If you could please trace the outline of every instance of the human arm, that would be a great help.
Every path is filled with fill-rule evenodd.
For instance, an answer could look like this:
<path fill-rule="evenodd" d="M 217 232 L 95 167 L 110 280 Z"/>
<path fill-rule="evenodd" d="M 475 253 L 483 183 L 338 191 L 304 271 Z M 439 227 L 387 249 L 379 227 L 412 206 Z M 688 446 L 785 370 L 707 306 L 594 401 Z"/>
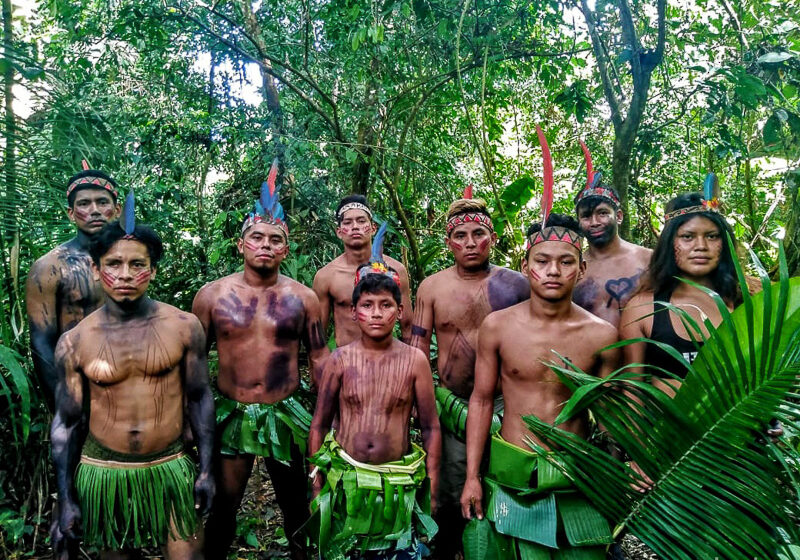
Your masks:
<path fill-rule="evenodd" d="M 205 334 L 205 349 L 207 353 L 215 339 L 215 334 L 212 316 L 212 311 L 213 291 L 210 285 L 206 285 L 198 291 L 193 301 L 192 308 L 192 313 L 197 317 L 201 324 Z"/>
<path fill-rule="evenodd" d="M 430 345 L 432 336 L 433 324 L 433 310 L 432 299 L 430 294 L 431 288 L 431 283 L 430 279 L 426 279 L 420 285 L 417 292 L 417 298 L 413 321 L 411 328 L 411 337 L 410 344 L 415 347 L 421 350 L 428 360 L 430 358 Z"/>
<path fill-rule="evenodd" d="M 341 384 L 342 369 L 338 354 L 334 353 L 325 362 L 322 378 L 322 383 L 317 397 L 317 401 L 309 433 L 308 447 L 309 451 L 309 457 L 313 456 L 320 448 L 325 437 L 329 431 L 338 408 L 338 401 Z M 313 492 L 316 497 L 322 486 L 322 480 L 319 474 L 313 479 Z"/>
<path fill-rule="evenodd" d="M 53 411 L 58 376 L 55 364 L 54 354 L 58 338 L 57 292 L 60 280 L 59 268 L 48 262 L 48 257 L 43 257 L 32 265 L 26 281 L 26 307 L 29 326 L 33 367 L 42 387 L 49 408 Z"/>
<path fill-rule="evenodd" d="M 465 483 L 461 498 L 462 515 L 467 519 L 472 519 L 471 508 L 474 508 L 475 514 L 479 519 L 483 519 L 482 490 L 479 474 L 480 465 L 491 424 L 495 389 L 497 385 L 499 362 L 498 358 L 499 348 L 499 339 L 494 317 L 491 313 L 483 322 L 479 330 L 478 339 L 478 350 L 476 358 L 474 386 L 469 402 L 467 421 L 467 436 L 466 440 L 467 462 Z"/>
<path fill-rule="evenodd" d="M 619 340 L 626 340 L 649 337 L 652 326 L 652 316 L 644 317 L 653 311 L 653 293 L 643 292 L 636 295 L 630 300 L 621 313 L 619 327 Z M 624 365 L 644 363 L 646 347 L 646 342 L 635 342 L 622 347 L 622 358 Z M 642 373 L 643 369 L 639 366 L 633 369 Z"/>
<path fill-rule="evenodd" d="M 214 402 L 209 383 L 205 336 L 200 321 L 193 321 L 190 327 L 189 339 L 184 359 L 184 377 L 188 415 L 198 452 L 199 471 L 195 484 L 195 507 L 203 515 L 209 511 L 215 494 L 215 483 L 212 472 L 212 461 L 215 421 Z"/>
<path fill-rule="evenodd" d="M 304 332 L 304 342 L 308 350 L 309 356 L 309 368 L 311 372 L 311 378 L 314 389 L 320 389 L 325 362 L 330 353 L 325 339 L 320 316 L 320 303 L 315 293 L 310 292 L 305 302 L 306 312 L 306 318 Z"/>
<path fill-rule="evenodd" d="M 430 480 L 431 498 L 431 511 L 435 512 L 437 508 L 441 453 L 441 433 L 429 360 L 426 356 L 420 353 L 415 361 L 414 397 L 426 455 L 426 470 Z"/>
<path fill-rule="evenodd" d="M 411 333 L 413 314 L 413 305 L 411 300 L 409 276 L 405 267 L 400 266 L 398 270 L 398 274 L 400 281 L 401 302 L 403 306 L 404 311 L 400 319 L 401 339 L 405 342 L 410 342 L 411 338 Z"/>
<path fill-rule="evenodd" d="M 331 306 L 330 303 L 329 282 L 328 275 L 324 267 L 316 273 L 313 281 L 312 288 L 318 298 L 319 308 L 319 313 L 323 338 L 327 339 L 328 326 L 330 321 Z"/>
<path fill-rule="evenodd" d="M 59 506 L 59 518 L 58 522 L 61 534 L 72 539 L 77 539 L 81 528 L 81 514 L 74 486 L 74 473 L 79 462 L 82 445 L 85 438 L 85 428 L 88 424 L 81 421 L 85 395 L 89 393 L 85 385 L 86 381 L 77 368 L 75 348 L 68 332 L 59 340 L 54 353 L 55 367 L 59 380 L 57 386 L 55 402 L 55 413 L 50 432 Z"/>

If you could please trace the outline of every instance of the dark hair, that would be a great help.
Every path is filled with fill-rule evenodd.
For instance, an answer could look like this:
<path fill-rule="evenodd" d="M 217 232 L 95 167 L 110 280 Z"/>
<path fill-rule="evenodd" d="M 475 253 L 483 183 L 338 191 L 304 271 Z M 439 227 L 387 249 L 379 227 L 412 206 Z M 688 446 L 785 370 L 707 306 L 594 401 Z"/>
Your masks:
<path fill-rule="evenodd" d="M 615 212 L 619 209 L 619 205 L 611 199 L 596 195 L 588 196 L 578 202 L 579 193 L 574 200 L 576 204 L 575 209 L 576 213 L 579 217 L 582 209 L 588 210 L 589 212 L 593 212 L 600 204 L 605 203 L 610 205 Z M 601 184 L 602 187 L 610 191 L 619 199 L 618 193 L 614 188 L 609 185 Z"/>
<path fill-rule="evenodd" d="M 674 251 L 674 239 L 679 227 L 695 217 L 703 217 L 713 222 L 719 229 L 723 239 L 719 266 L 711 274 L 712 288 L 729 304 L 735 305 L 741 302 L 741 293 L 735 269 L 734 258 L 724 234 L 728 234 L 736 247 L 733 230 L 721 214 L 714 212 L 688 213 L 674 218 L 666 222 L 653 252 L 648 270 L 643 279 L 642 290 L 650 290 L 655 293 L 674 290 L 681 282 L 676 278 L 682 275 L 677 266 Z M 678 209 L 701 205 L 704 197 L 699 193 L 684 193 L 670 200 L 665 207 L 665 212 L 671 212 Z"/>
<path fill-rule="evenodd" d="M 352 301 L 353 306 L 357 305 L 362 293 L 371 294 L 377 294 L 383 292 L 389 292 L 397 304 L 400 305 L 402 300 L 400 288 L 392 278 L 386 275 L 378 273 L 371 273 L 364 276 L 360 279 L 353 290 Z"/>
<path fill-rule="evenodd" d="M 99 177 L 104 179 L 111 183 L 115 189 L 118 189 L 118 185 L 114 179 L 111 176 L 104 172 L 99 170 L 90 169 L 79 172 L 68 179 L 67 183 L 67 187 L 76 180 L 85 177 Z M 111 191 L 101 186 L 88 183 L 87 183 L 76 186 L 69 194 L 67 198 L 68 207 L 73 207 L 75 196 L 78 191 L 86 189 L 96 189 L 105 191 L 109 193 L 114 201 L 114 202 L 118 201 L 116 195 Z"/>
<path fill-rule="evenodd" d="M 565 228 L 574 232 L 580 236 L 582 235 L 578 221 L 574 217 L 562 214 L 555 213 L 551 213 L 548 217 L 545 227 L 551 227 L 556 226 Z M 527 228 L 526 238 L 529 239 L 534 234 L 542 230 L 542 226 L 541 222 L 535 222 Z M 530 253 L 530 248 L 526 252 L 526 259 Z"/>
<path fill-rule="evenodd" d="M 336 220 L 337 224 L 341 224 L 342 218 L 339 214 L 339 212 L 344 205 L 352 203 L 359 203 L 369 207 L 369 205 L 365 196 L 358 194 L 352 194 L 343 198 L 339 203 L 336 210 Z"/>
<path fill-rule="evenodd" d="M 95 264 L 99 266 L 100 260 L 110 249 L 116 242 L 125 237 L 126 234 L 120 226 L 118 220 L 105 225 L 103 229 L 95 236 L 92 239 L 89 246 L 89 252 Z M 134 239 L 145 245 L 147 248 L 151 263 L 151 267 L 155 268 L 163 254 L 163 244 L 161 238 L 153 229 L 146 225 L 136 225 L 133 234 Z"/>

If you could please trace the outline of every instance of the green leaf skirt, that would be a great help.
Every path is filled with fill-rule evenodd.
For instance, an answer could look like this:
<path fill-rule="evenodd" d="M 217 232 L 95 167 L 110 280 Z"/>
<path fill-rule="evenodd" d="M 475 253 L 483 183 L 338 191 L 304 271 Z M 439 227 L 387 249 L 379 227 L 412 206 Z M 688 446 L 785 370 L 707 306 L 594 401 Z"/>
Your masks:
<path fill-rule="evenodd" d="M 485 520 L 471 520 L 463 535 L 466 560 L 514 559 L 531 560 L 564 558 L 604 560 L 607 547 L 613 540 L 609 523 L 548 459 L 546 455 L 528 451 L 505 441 L 497 434 L 492 437 L 489 467 L 483 481 L 486 494 Z"/>
<path fill-rule="evenodd" d="M 446 387 L 438 386 L 435 390 L 437 409 L 439 413 L 440 422 L 442 427 L 457 436 L 462 441 L 466 441 L 466 423 L 468 411 L 468 401 L 456 395 Z M 502 413 L 502 400 L 495 402 L 495 412 L 493 413 L 490 431 L 493 434 L 498 432 L 501 426 L 501 419 L 498 412 Z"/>
<path fill-rule="evenodd" d="M 83 520 L 83 540 L 85 544 L 108 550 L 163 546 L 169 539 L 186 540 L 194 534 L 197 526 L 193 492 L 196 473 L 194 462 L 184 451 L 183 441 L 178 440 L 162 451 L 146 455 L 125 454 L 106 448 L 89 434 L 85 443 L 75 477 L 75 484 Z"/>
<path fill-rule="evenodd" d="M 312 418 L 299 401 L 290 396 L 276 403 L 271 404 L 255 403 L 243 403 L 217 395 L 215 402 L 221 454 L 232 455 L 245 453 L 266 457 L 270 457 L 289 466 L 291 459 L 291 447 L 293 443 L 299 447 L 301 454 L 306 452 L 308 434 Z"/>
<path fill-rule="evenodd" d="M 412 443 L 412 451 L 399 460 L 378 465 L 365 464 L 354 460 L 341 447 L 330 432 L 320 449 L 310 460 L 326 477 L 325 486 L 312 503 L 313 518 L 306 525 L 306 531 L 319 548 L 321 556 L 327 560 L 338 560 L 354 552 L 388 550 L 408 550 L 418 545 L 417 537 L 433 538 L 438 528 L 430 515 L 430 493 L 425 467 L 425 453 L 419 446 Z"/>

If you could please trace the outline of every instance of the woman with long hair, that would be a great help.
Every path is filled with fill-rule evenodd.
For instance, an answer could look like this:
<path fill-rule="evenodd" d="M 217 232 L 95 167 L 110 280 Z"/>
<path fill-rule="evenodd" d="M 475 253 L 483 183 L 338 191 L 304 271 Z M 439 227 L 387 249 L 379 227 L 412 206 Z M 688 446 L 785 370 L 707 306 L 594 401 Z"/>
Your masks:
<path fill-rule="evenodd" d="M 734 264 L 735 254 L 731 253 L 726 234 L 735 242 L 732 229 L 717 209 L 716 200 L 708 201 L 699 193 L 685 193 L 673 199 L 666 205 L 665 226 L 657 243 L 639 292 L 631 299 L 621 315 L 620 339 L 648 338 L 671 345 L 691 364 L 697 353 L 698 347 L 693 340 L 700 342 L 699 333 L 690 333 L 678 314 L 670 311 L 658 302 L 667 302 L 690 315 L 706 335 L 704 320 L 708 318 L 715 327 L 721 322 L 721 316 L 712 298 L 699 288 L 678 279 L 686 279 L 712 290 L 719 294 L 729 309 L 733 309 L 742 299 Z M 686 376 L 686 367 L 658 346 L 641 342 L 628 345 L 623 348 L 625 363 L 643 363 L 663 369 L 681 378 Z M 668 393 L 673 394 L 680 382 L 652 369 L 654 384 L 662 384 Z"/>

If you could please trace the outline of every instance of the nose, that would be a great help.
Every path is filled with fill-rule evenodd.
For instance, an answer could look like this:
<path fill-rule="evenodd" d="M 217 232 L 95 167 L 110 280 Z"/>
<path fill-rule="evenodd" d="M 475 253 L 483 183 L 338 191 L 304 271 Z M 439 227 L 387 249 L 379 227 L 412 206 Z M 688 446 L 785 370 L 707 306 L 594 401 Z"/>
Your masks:
<path fill-rule="evenodd" d="M 466 241 L 465 246 L 468 247 L 474 247 L 478 244 L 474 236 L 470 235 L 466 236 Z"/>
<path fill-rule="evenodd" d="M 696 237 L 695 241 L 695 249 L 698 250 L 704 251 L 708 250 L 708 244 L 707 240 L 704 235 L 700 235 Z"/>
<path fill-rule="evenodd" d="M 556 277 L 560 276 L 560 267 L 557 261 L 553 260 L 555 261 L 550 261 L 547 265 L 545 272 L 547 276 L 551 276 Z"/>
<path fill-rule="evenodd" d="M 133 277 L 133 273 L 131 268 L 128 264 L 124 264 L 120 267 L 120 271 L 118 277 L 120 279 L 129 279 Z"/>

